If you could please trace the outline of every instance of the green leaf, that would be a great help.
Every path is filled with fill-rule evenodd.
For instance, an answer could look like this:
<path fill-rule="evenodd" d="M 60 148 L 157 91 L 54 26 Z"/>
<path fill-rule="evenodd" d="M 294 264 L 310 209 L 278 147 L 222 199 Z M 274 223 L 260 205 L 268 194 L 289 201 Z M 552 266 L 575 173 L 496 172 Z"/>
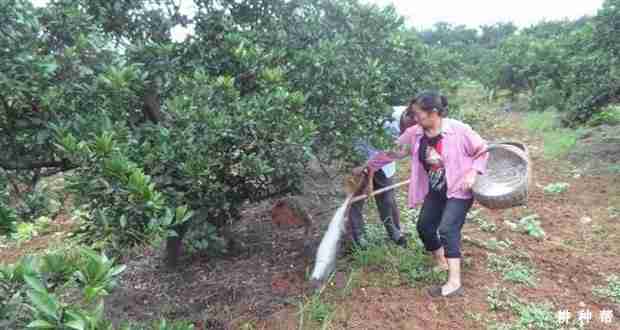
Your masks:
<path fill-rule="evenodd" d="M 126 266 L 124 265 L 114 267 L 109 273 L 109 276 L 112 277 L 112 276 L 116 276 L 121 273 L 126 269 Z"/>
<path fill-rule="evenodd" d="M 94 317 L 95 315 L 96 320 L 102 320 L 104 315 L 104 300 L 102 299 L 97 306 L 97 307 L 94 312 Z"/>
<path fill-rule="evenodd" d="M 100 293 L 101 292 L 103 291 L 101 287 L 86 287 L 84 291 L 85 297 L 90 301 L 94 300 Z"/>
<path fill-rule="evenodd" d="M 79 281 L 83 283 L 86 283 L 87 282 L 87 278 L 85 276 L 81 271 L 78 271 L 75 273 L 78 278 Z"/>
<path fill-rule="evenodd" d="M 75 320 L 65 323 L 66 326 L 72 329 L 78 330 L 82 330 L 86 329 L 86 323 L 84 320 L 78 319 L 80 320 Z"/>
<path fill-rule="evenodd" d="M 43 64 L 41 65 L 44 70 L 45 74 L 47 74 L 48 75 L 53 73 L 58 67 L 58 65 L 56 63 L 52 62 L 53 63 L 49 63 Z"/>
<path fill-rule="evenodd" d="M 175 225 L 179 225 L 184 223 L 188 221 L 194 214 L 194 212 L 190 210 L 189 212 L 187 206 L 183 206 L 183 210 L 179 210 L 179 208 L 177 208 L 177 216 L 176 220 Z"/>
<path fill-rule="evenodd" d="M 178 221 L 182 219 L 186 213 L 187 211 L 187 206 L 185 205 L 183 206 L 177 207 L 176 210 L 175 219 Z"/>
<path fill-rule="evenodd" d="M 47 291 L 42 282 L 37 278 L 32 275 L 28 274 L 24 274 L 24 279 L 29 286 L 33 289 L 38 292 L 42 292 L 47 293 Z"/>
<path fill-rule="evenodd" d="M 56 329 L 56 327 L 52 324 L 44 320 L 35 320 L 27 325 L 27 328 L 46 329 Z"/>
<path fill-rule="evenodd" d="M 45 315 L 57 321 L 59 318 L 58 313 L 59 305 L 55 298 L 51 295 L 45 292 L 29 291 L 26 293 L 34 305 L 37 311 L 41 312 Z"/>
<path fill-rule="evenodd" d="M 173 218 L 174 216 L 172 212 L 168 207 L 162 221 L 162 225 L 163 227 L 167 227 L 171 225 L 174 219 Z"/>

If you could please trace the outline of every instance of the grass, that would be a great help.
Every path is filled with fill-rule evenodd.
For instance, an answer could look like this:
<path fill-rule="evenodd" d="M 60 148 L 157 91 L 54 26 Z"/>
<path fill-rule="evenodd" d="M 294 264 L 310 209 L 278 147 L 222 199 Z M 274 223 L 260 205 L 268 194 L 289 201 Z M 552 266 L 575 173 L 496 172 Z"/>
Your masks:
<path fill-rule="evenodd" d="M 482 321 L 483 320 L 483 316 L 481 313 L 477 313 L 466 311 L 465 312 L 465 318 L 471 320 L 478 322 L 478 323 Z"/>
<path fill-rule="evenodd" d="M 298 309 L 298 329 L 328 329 L 334 320 L 341 319 L 346 311 L 338 305 L 337 301 L 351 295 L 353 288 L 376 287 L 394 287 L 409 286 L 416 287 L 420 285 L 437 284 L 447 280 L 447 272 L 432 272 L 432 259 L 430 255 L 425 254 L 422 242 L 417 236 L 415 225 L 419 209 L 401 208 L 401 226 L 404 232 L 413 234 L 409 239 L 409 247 L 405 248 L 396 245 L 388 240 L 384 226 L 378 220 L 378 214 L 373 202 L 368 205 L 365 213 L 366 223 L 364 236 L 369 245 L 362 249 L 352 247 L 352 253 L 347 257 L 339 260 L 337 268 L 347 274 L 345 280 L 344 287 L 336 288 L 334 284 L 335 273 L 328 281 L 326 285 L 318 292 L 300 302 Z M 405 203 L 403 194 L 396 196 L 400 203 Z"/>
<path fill-rule="evenodd" d="M 610 166 L 609 164 L 607 168 L 608 172 L 609 172 L 616 175 L 620 174 L 620 165 L 618 164 L 611 164 Z"/>
<path fill-rule="evenodd" d="M 52 221 L 49 217 L 41 216 L 33 222 L 19 222 L 16 227 L 17 231 L 11 235 L 11 238 L 19 242 L 24 242 L 32 239 L 38 236 L 48 233 L 50 229 Z"/>
<path fill-rule="evenodd" d="M 398 286 L 403 283 L 407 283 L 411 286 L 415 286 L 421 283 L 423 284 L 438 283 L 446 280 L 446 274 L 432 271 L 432 264 L 430 256 L 423 253 L 423 248 L 420 243 L 410 242 L 411 246 L 406 249 L 397 246 L 386 242 L 380 245 L 371 245 L 367 248 L 362 250 L 355 250 L 352 256 L 352 267 L 361 271 L 368 269 L 380 269 L 382 272 L 370 272 L 368 280 L 372 281 L 374 285 L 381 286 Z"/>
<path fill-rule="evenodd" d="M 515 308 L 516 313 L 518 316 L 518 320 L 515 329 L 534 329 L 547 330 L 545 329 L 553 330 L 558 329 L 559 323 L 554 312 L 552 311 L 552 307 L 548 304 L 526 304 L 518 303 Z"/>
<path fill-rule="evenodd" d="M 331 322 L 336 311 L 336 305 L 324 301 L 321 296 L 325 289 L 325 287 L 311 296 L 304 299 L 304 301 L 300 302 L 298 315 L 299 315 L 298 327 L 301 329 L 309 328 L 314 329 L 327 329 Z"/>
<path fill-rule="evenodd" d="M 544 238 L 546 234 L 540 225 L 539 217 L 535 214 L 533 214 L 520 219 L 517 225 L 517 229 L 522 232 L 526 233 L 530 236 L 537 238 Z"/>
<path fill-rule="evenodd" d="M 522 218 L 516 223 L 506 220 L 505 223 L 513 230 L 519 232 L 525 233 L 528 235 L 538 239 L 543 239 L 546 235 L 545 231 L 541 227 L 539 218 L 537 214 L 533 214 Z"/>
<path fill-rule="evenodd" d="M 178 330 L 200 330 L 190 321 L 186 321 L 180 320 L 172 321 L 165 319 L 155 321 L 135 322 L 124 322 L 121 326 L 122 329 L 141 330 L 153 329 Z"/>
<path fill-rule="evenodd" d="M 558 129 L 544 134 L 544 140 L 543 144 L 544 150 L 544 156 L 550 158 L 561 158 L 567 155 L 570 151 L 575 145 L 577 141 L 577 133 L 571 130 L 565 129 Z"/>
<path fill-rule="evenodd" d="M 544 112 L 529 112 L 526 114 L 524 122 L 527 129 L 534 132 L 547 132 L 555 130 L 554 123 L 557 117 L 556 113 L 549 111 Z"/>
<path fill-rule="evenodd" d="M 608 107 L 602 111 L 593 115 L 588 122 L 589 126 L 608 125 L 616 125 L 620 124 L 620 106 L 616 105 Z"/>
<path fill-rule="evenodd" d="M 548 158 L 561 158 L 567 155 L 576 144 L 579 133 L 574 130 L 561 128 L 557 127 L 556 122 L 557 115 L 555 112 L 548 111 L 544 112 L 530 112 L 526 114 L 524 122 L 525 126 L 529 131 L 542 134 L 543 140 L 544 156 Z"/>
<path fill-rule="evenodd" d="M 447 274 L 443 272 L 432 272 L 432 261 L 430 255 L 425 254 L 423 245 L 417 234 L 413 220 L 417 220 L 419 210 L 401 208 L 401 226 L 404 232 L 412 233 L 409 239 L 409 247 L 404 249 L 388 241 L 384 225 L 378 222 L 378 215 L 374 203 L 370 203 L 365 215 L 367 220 L 365 237 L 369 245 L 364 249 L 354 249 L 350 261 L 345 262 L 351 265 L 354 271 L 364 274 L 365 284 L 381 287 L 394 287 L 406 284 L 413 286 L 439 283 L 447 280 Z M 404 205 L 403 195 L 397 197 L 399 205 Z"/>
<path fill-rule="evenodd" d="M 489 306 L 490 310 L 495 312 L 502 311 L 506 311 L 511 309 L 518 301 L 517 297 L 511 292 L 507 288 L 499 287 L 496 287 L 487 289 L 487 294 L 486 301 Z"/>
<path fill-rule="evenodd" d="M 610 206 L 608 209 L 609 214 L 610 218 L 620 218 L 620 208 L 618 207 Z"/>
<path fill-rule="evenodd" d="M 405 248 L 396 245 L 388 240 L 383 224 L 379 223 L 376 209 L 372 202 L 366 209 L 366 217 L 365 236 L 368 246 L 362 249 L 353 247 L 352 252 L 348 257 L 340 260 L 337 268 L 347 273 L 345 286 L 337 289 L 333 284 L 334 275 L 328 280 L 326 285 L 318 293 L 306 298 L 298 306 L 298 329 L 325 329 L 329 328 L 333 320 L 341 318 L 344 311 L 336 302 L 351 295 L 353 288 L 366 287 L 386 287 L 415 286 L 441 283 L 447 280 L 447 272 L 432 272 L 432 259 L 430 255 L 425 254 L 422 242 L 417 236 L 415 225 L 418 210 L 401 208 L 401 226 L 404 231 L 413 234 L 409 239 L 409 247 Z M 397 195 L 398 199 L 404 198 Z"/>
<path fill-rule="evenodd" d="M 497 238 L 492 238 L 488 240 L 487 240 L 485 244 L 486 248 L 492 251 L 501 251 L 512 248 L 512 243 L 511 241 L 507 239 L 503 240 L 497 240 Z"/>
<path fill-rule="evenodd" d="M 503 103 L 501 100 L 489 100 L 485 95 L 484 89 L 479 83 L 466 82 L 461 85 L 456 94 L 448 95 L 451 103 L 450 117 L 464 122 L 470 125 L 477 131 L 485 129 L 507 125 L 508 121 L 502 120 L 498 120 L 497 111 L 502 107 Z"/>
<path fill-rule="evenodd" d="M 607 282 L 608 282 L 607 286 L 595 287 L 593 290 L 593 294 L 599 297 L 607 298 L 611 300 L 616 303 L 620 304 L 620 276 L 616 275 L 612 275 L 607 278 Z"/>
<path fill-rule="evenodd" d="M 515 283 L 524 284 L 532 287 L 536 286 L 535 272 L 532 267 L 519 261 L 513 260 L 509 257 L 496 255 L 497 254 L 489 254 L 487 261 L 487 267 L 492 271 L 497 272 L 502 274 L 504 280 Z"/>
<path fill-rule="evenodd" d="M 468 213 L 468 220 L 476 224 L 480 227 L 482 231 L 486 232 L 491 233 L 495 232 L 497 230 L 497 226 L 493 223 L 488 222 L 484 218 L 479 215 L 479 208 Z"/>
<path fill-rule="evenodd" d="M 592 226 L 592 233 L 596 238 L 597 241 L 603 242 L 607 240 L 610 236 L 611 233 L 610 233 L 609 229 L 604 226 L 596 224 Z"/>
<path fill-rule="evenodd" d="M 506 288 L 495 287 L 487 290 L 487 302 L 491 311 L 504 311 L 509 312 L 514 315 L 516 319 L 513 324 L 505 323 L 490 323 L 487 329 L 502 330 L 524 330 L 529 329 L 552 330 L 559 329 L 561 325 L 552 309 L 552 305 L 545 303 L 529 303 L 521 301 L 516 295 Z"/>
<path fill-rule="evenodd" d="M 328 321 L 332 314 L 334 310 L 334 306 L 332 304 L 326 303 L 321 300 L 319 295 L 314 295 L 310 300 L 308 304 L 308 311 L 310 319 L 314 321 L 318 322 L 322 324 Z"/>
<path fill-rule="evenodd" d="M 432 264 L 430 256 L 425 254 L 421 243 L 417 237 L 410 238 L 410 247 L 405 249 L 385 240 L 385 230 L 381 224 L 366 223 L 366 236 L 370 245 L 364 249 L 354 249 L 348 260 L 343 260 L 339 266 L 346 266 L 348 274 L 344 288 L 337 289 L 332 285 L 327 285 L 320 291 L 305 299 L 299 304 L 298 324 L 300 329 L 327 329 L 333 320 L 338 318 L 339 309 L 336 301 L 350 295 L 354 287 L 398 287 L 404 285 L 414 286 L 440 283 L 447 280 L 447 274 L 443 272 L 435 272 L 431 270 Z M 333 283 L 334 274 L 326 283 Z"/>
<path fill-rule="evenodd" d="M 560 182 L 556 183 L 552 183 L 544 187 L 543 190 L 546 194 L 559 194 L 567 191 L 569 187 L 569 184 L 564 182 Z"/>
<path fill-rule="evenodd" d="M 359 288 L 361 283 L 362 276 L 362 272 L 358 269 L 354 269 L 350 266 L 348 270 L 348 275 L 345 282 L 343 287 L 337 290 L 339 291 L 334 295 L 340 298 L 345 298 L 351 295 L 354 288 Z M 336 282 L 330 282 L 330 286 L 334 286 Z"/>
<path fill-rule="evenodd" d="M 241 330 L 256 330 L 257 328 L 256 324 L 252 321 L 249 321 L 242 323 L 240 327 Z"/>

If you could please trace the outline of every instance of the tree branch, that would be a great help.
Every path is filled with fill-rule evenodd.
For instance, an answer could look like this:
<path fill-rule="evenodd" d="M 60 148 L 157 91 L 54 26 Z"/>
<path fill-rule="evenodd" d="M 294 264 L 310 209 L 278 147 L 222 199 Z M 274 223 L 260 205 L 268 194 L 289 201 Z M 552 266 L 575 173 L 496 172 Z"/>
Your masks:
<path fill-rule="evenodd" d="M 158 124 L 161 120 L 160 97 L 155 83 L 151 82 L 146 88 L 143 98 L 143 105 L 142 110 L 144 115 L 146 119 L 155 124 Z"/>
<path fill-rule="evenodd" d="M 3 168 L 5 170 L 32 170 L 51 167 L 56 168 L 60 168 L 66 170 L 74 168 L 67 160 L 53 161 L 42 161 L 22 162 L 6 160 L 0 160 L 0 168 Z"/>
<path fill-rule="evenodd" d="M 79 166 L 73 165 L 70 166 L 61 168 L 57 168 L 43 172 L 39 175 L 42 177 L 48 177 L 53 176 L 59 173 L 69 171 L 77 168 Z"/>

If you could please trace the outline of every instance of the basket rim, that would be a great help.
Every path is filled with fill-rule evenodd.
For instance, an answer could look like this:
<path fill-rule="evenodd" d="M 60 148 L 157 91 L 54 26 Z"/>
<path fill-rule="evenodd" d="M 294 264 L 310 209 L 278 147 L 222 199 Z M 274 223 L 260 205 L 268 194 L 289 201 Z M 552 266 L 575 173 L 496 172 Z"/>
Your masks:
<path fill-rule="evenodd" d="M 522 195 L 523 189 L 527 192 L 529 184 L 530 164 L 529 156 L 525 144 L 518 142 L 510 142 L 510 144 L 502 143 L 496 143 L 489 145 L 487 150 L 490 152 L 497 149 L 507 150 L 513 153 L 521 162 L 525 166 L 526 170 L 524 174 L 519 176 L 519 180 L 510 186 L 514 188 L 505 194 L 492 196 L 484 192 L 477 180 L 472 189 L 472 193 L 476 199 L 493 200 L 498 199 L 504 200 L 508 198 L 512 195 L 518 196 Z M 523 146 L 523 148 L 516 147 L 513 143 L 517 143 Z M 484 177 L 488 174 L 485 173 L 480 176 Z M 497 201 L 501 204 L 503 202 Z"/>

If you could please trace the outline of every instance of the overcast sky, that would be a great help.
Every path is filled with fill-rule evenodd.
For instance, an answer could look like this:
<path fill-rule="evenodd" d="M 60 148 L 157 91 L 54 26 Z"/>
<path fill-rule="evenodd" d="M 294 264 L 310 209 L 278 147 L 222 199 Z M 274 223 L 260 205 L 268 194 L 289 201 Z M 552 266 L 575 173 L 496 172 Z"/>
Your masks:
<path fill-rule="evenodd" d="M 586 15 L 592 15 L 601 7 L 604 0 L 463 0 L 360 0 L 365 2 L 377 4 L 381 6 L 394 4 L 399 14 L 405 17 L 409 25 L 418 28 L 427 28 L 440 21 L 466 25 L 470 27 L 476 27 L 486 24 L 511 21 L 520 27 L 525 27 L 545 19 L 577 18 Z M 183 0 L 182 3 L 187 11 L 191 11 L 190 7 L 191 1 Z M 36 5 L 44 5 L 49 0 L 31 0 Z"/>
<path fill-rule="evenodd" d="M 408 0 L 361 0 L 370 3 L 382 5 L 394 4 L 400 14 L 406 17 L 409 24 L 417 28 L 427 28 L 439 21 L 444 21 L 456 24 L 463 24 L 473 28 L 480 25 L 511 21 L 520 27 L 528 26 L 544 19 L 577 18 L 587 14 L 592 15 L 602 6 L 603 0 L 466 0 L 428 0 L 424 1 Z"/>

